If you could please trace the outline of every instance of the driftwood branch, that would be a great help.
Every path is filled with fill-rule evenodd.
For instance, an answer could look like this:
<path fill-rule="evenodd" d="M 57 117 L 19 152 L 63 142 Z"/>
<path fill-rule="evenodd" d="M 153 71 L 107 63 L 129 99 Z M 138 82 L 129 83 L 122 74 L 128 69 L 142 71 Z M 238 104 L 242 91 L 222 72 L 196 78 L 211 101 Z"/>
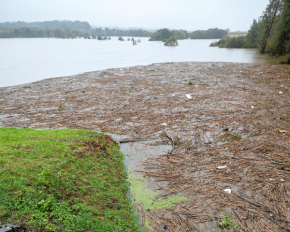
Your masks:
<path fill-rule="evenodd" d="M 131 139 L 129 140 L 123 140 L 119 141 L 120 144 L 125 143 L 135 142 L 148 141 L 154 141 L 151 139 Z"/>

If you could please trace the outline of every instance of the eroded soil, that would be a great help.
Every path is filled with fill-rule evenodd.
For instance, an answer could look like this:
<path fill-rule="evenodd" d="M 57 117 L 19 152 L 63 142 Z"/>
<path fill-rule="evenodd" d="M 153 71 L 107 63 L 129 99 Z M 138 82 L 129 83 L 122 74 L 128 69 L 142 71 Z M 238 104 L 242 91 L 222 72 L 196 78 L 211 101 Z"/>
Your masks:
<path fill-rule="evenodd" d="M 160 231 L 166 224 L 170 231 L 219 231 L 223 230 L 250 231 L 290 231 L 289 203 L 290 191 L 290 140 L 290 104 L 290 70 L 289 66 L 264 65 L 225 63 L 165 63 L 127 68 L 92 72 L 74 76 L 50 79 L 14 87 L 0 88 L 0 127 L 39 128 L 78 128 L 101 131 L 125 136 L 129 139 L 161 139 L 165 134 L 173 141 L 175 149 L 170 154 L 144 159 L 141 163 L 143 167 L 141 171 L 161 189 L 171 196 L 181 194 L 191 200 L 179 203 L 169 209 L 159 209 L 147 211 L 146 219 L 141 222 L 149 224 L 153 231 Z M 226 217 L 233 223 L 223 229 L 219 224 Z M 190 94 L 194 99 L 187 99 L 184 94 Z M 223 189 L 231 189 L 231 194 L 226 193 Z M 227 166 L 223 169 L 216 169 L 221 166 Z"/>

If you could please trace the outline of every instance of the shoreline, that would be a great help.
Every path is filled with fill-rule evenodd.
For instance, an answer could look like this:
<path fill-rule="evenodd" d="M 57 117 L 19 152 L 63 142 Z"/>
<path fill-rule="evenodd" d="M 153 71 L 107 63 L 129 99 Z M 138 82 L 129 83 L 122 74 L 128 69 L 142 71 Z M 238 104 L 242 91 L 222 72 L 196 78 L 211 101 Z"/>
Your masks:
<path fill-rule="evenodd" d="M 11 127 L 45 129 L 73 128 L 95 130 L 125 136 L 129 139 L 158 139 L 165 133 L 175 142 L 175 148 L 172 153 L 150 158 L 141 162 L 144 169 L 143 174 L 170 195 L 183 194 L 190 201 L 178 203 L 169 209 L 153 209 L 144 216 L 151 226 L 153 231 L 158 231 L 163 224 L 175 231 L 209 228 L 211 232 L 220 230 L 219 221 L 226 215 L 244 231 L 248 228 L 256 229 L 263 228 L 277 231 L 290 228 L 290 219 L 285 214 L 284 209 L 290 208 L 289 202 L 285 201 L 288 193 L 287 189 L 290 182 L 287 171 L 289 150 L 290 70 L 289 66 L 266 65 L 241 63 L 197 62 L 170 62 L 89 72 L 66 77 L 51 78 L 27 84 L 0 88 L 0 127 Z M 232 194 L 225 193 L 223 189 L 231 189 Z M 193 99 L 187 99 L 184 94 L 190 94 Z M 224 169 L 216 169 L 221 166 L 228 166 Z M 276 202 L 275 207 L 271 205 L 272 200 Z M 269 216 L 269 211 L 274 217 Z"/>
<path fill-rule="evenodd" d="M 233 62 L 229 62 L 205 61 L 180 61 L 182 62 L 177 61 L 175 62 L 164 62 L 152 63 L 141 65 L 125 66 L 113 68 L 104 69 L 88 71 L 75 74 L 60 76 L 51 77 L 39 80 L 21 84 L 12 85 L 0 87 L 0 91 L 3 88 L 16 87 L 20 87 L 26 85 L 30 85 L 39 82 L 48 80 L 53 79 L 68 77 L 73 77 L 90 73 L 95 72 L 93 73 L 102 72 L 108 70 L 113 70 L 133 68 L 147 66 L 151 65 L 155 65 L 177 63 L 202 63 L 200 64 L 208 63 L 212 63 L 231 64 L 244 64 L 263 65 L 278 65 L 273 63 L 274 64 L 266 63 L 268 64 L 255 63 L 251 63 Z M 259 59 L 264 59 L 261 57 L 259 57 Z M 253 49 L 248 49 L 251 50 Z"/>

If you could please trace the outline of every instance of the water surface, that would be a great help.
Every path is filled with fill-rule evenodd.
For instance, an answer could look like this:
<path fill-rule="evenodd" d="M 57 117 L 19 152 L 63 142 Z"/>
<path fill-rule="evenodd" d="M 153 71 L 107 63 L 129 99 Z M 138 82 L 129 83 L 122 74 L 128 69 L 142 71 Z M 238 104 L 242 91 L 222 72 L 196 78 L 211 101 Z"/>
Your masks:
<path fill-rule="evenodd" d="M 271 63 L 275 62 L 258 55 L 256 50 L 248 49 L 228 49 L 212 48 L 208 46 L 214 40 L 185 40 L 179 41 L 179 46 L 175 47 L 165 47 L 162 42 L 151 42 L 147 40 L 150 38 L 140 38 L 142 42 L 134 46 L 131 41 L 119 42 L 116 37 L 112 37 L 112 40 L 104 41 L 80 39 L 56 39 L 52 38 L 28 39 L 0 39 L 0 87 L 22 84 L 37 81 L 48 78 L 79 74 L 85 72 L 98 70 L 102 70 L 110 68 L 127 67 L 139 65 L 146 65 L 154 63 L 167 62 L 197 61 L 212 62 L 228 62 L 251 63 Z"/>

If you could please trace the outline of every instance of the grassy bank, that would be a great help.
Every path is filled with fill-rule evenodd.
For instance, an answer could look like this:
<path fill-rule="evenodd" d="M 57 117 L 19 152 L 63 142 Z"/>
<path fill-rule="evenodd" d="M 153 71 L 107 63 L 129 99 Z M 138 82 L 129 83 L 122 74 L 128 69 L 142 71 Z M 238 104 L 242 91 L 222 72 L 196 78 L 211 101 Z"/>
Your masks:
<path fill-rule="evenodd" d="M 92 131 L 76 130 L 43 130 L 21 129 L 0 129 L 0 223 L 12 223 L 22 224 L 46 231 L 138 231 L 132 215 L 133 209 L 130 205 L 127 195 L 126 174 L 123 161 L 123 154 L 119 151 L 118 146 L 110 137 Z"/>

